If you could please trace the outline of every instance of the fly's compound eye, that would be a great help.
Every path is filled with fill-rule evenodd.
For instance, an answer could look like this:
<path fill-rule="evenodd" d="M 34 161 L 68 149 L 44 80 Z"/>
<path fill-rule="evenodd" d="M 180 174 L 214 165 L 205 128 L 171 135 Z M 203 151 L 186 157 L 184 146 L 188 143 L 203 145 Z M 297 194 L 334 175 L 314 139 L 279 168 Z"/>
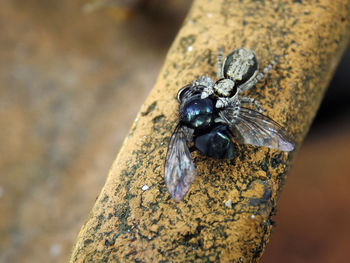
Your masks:
<path fill-rule="evenodd" d="M 206 86 L 195 84 L 192 83 L 185 86 L 181 89 L 179 91 L 177 95 L 178 103 L 179 101 L 180 105 L 184 103 L 186 100 L 190 99 L 195 96 L 198 95 L 202 94 L 203 90 L 207 87 Z"/>
<path fill-rule="evenodd" d="M 186 91 L 187 93 L 192 86 L 192 84 L 189 84 L 185 86 L 178 91 L 177 95 L 177 99 L 179 103 L 182 103 L 184 96 L 185 98 Z"/>
<path fill-rule="evenodd" d="M 224 78 L 233 80 L 237 85 L 244 83 L 250 79 L 258 69 L 258 63 L 255 55 L 253 51 L 249 49 L 244 48 L 240 48 L 235 50 L 226 57 L 223 67 L 223 72 Z"/>

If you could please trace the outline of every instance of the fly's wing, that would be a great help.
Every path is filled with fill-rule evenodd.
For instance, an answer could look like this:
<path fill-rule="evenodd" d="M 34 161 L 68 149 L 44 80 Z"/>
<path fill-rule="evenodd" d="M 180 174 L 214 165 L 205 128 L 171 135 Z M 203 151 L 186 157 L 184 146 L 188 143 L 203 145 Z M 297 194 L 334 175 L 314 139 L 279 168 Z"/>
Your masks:
<path fill-rule="evenodd" d="M 190 152 L 188 148 L 185 135 L 181 126 L 179 124 L 173 133 L 169 144 L 166 158 L 165 163 L 164 172 L 165 180 L 168 190 L 172 197 L 176 202 L 181 201 L 187 192 L 195 177 L 197 173 L 196 169 L 193 162 Z"/>
<path fill-rule="evenodd" d="M 233 115 L 233 108 L 227 107 L 220 112 L 220 115 L 225 121 L 229 126 L 231 131 L 235 136 L 238 142 L 244 144 L 248 144 L 258 146 L 264 146 L 269 148 L 276 149 L 283 151 L 290 151 L 294 150 L 294 146 L 291 140 L 283 128 L 276 122 L 270 118 L 256 111 L 247 108 L 241 107 L 238 115 L 236 116 Z"/>

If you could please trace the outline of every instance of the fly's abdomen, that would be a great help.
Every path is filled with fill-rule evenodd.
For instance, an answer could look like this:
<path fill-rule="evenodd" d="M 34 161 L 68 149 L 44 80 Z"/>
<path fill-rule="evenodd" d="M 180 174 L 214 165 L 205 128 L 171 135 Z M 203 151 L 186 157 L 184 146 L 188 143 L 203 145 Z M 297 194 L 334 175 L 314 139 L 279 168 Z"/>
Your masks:
<path fill-rule="evenodd" d="M 217 126 L 210 130 L 212 131 L 196 137 L 194 142 L 197 149 L 205 155 L 217 159 L 231 159 L 235 157 L 236 148 L 235 144 L 231 140 L 229 132 L 226 125 L 219 125 Z"/>

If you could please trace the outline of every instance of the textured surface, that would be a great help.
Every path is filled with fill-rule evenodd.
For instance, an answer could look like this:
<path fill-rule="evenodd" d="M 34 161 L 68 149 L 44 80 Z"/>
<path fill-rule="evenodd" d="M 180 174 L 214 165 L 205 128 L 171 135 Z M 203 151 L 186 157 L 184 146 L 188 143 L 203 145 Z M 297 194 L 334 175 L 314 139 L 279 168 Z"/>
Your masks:
<path fill-rule="evenodd" d="M 49 1 L 45 0 L 33 0 L 21 1 L 5 0 L 1 2 L 0 15 L 0 215 L 0 262 L 12 263 L 66 262 L 77 234 L 105 181 L 107 173 L 140 107 L 153 85 L 167 50 L 177 31 L 188 7 L 187 0 L 179 1 L 172 5 L 165 3 L 157 8 L 158 17 L 149 10 L 135 12 L 129 20 L 121 21 L 112 13 L 102 10 L 87 14 L 82 12 L 87 0 L 72 1 L 68 0 Z"/>
<path fill-rule="evenodd" d="M 271 218 L 279 190 L 283 184 L 291 159 L 290 155 L 276 151 L 248 146 L 240 146 L 240 157 L 232 161 L 216 161 L 197 155 L 195 160 L 199 173 L 183 203 L 176 204 L 171 200 L 165 186 L 162 173 L 167 143 L 177 120 L 176 90 L 203 73 L 215 76 L 216 49 L 224 43 L 226 52 L 241 45 L 254 49 L 261 65 L 266 65 L 275 55 L 288 54 L 280 59 L 277 69 L 271 73 L 266 82 L 251 93 L 260 101 L 269 116 L 285 126 L 299 145 L 305 135 L 319 104 L 325 88 L 345 46 L 349 31 L 349 7 L 347 1 L 311 1 L 307 4 L 297 0 L 291 4 L 281 1 L 196 1 L 169 52 L 157 82 L 136 120 L 111 170 L 105 185 L 78 237 L 70 261 L 100 261 L 109 259 L 130 260 L 156 260 L 177 261 L 201 259 L 205 261 L 225 260 L 230 261 L 254 261 L 260 257 L 271 230 Z"/>

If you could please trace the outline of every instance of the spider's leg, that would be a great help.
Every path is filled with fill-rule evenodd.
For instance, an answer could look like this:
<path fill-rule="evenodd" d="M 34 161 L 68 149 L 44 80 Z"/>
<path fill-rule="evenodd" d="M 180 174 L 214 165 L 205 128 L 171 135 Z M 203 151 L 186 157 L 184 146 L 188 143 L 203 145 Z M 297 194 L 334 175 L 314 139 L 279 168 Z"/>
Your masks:
<path fill-rule="evenodd" d="M 222 69 L 223 65 L 222 61 L 223 63 L 222 59 L 224 51 L 224 47 L 222 46 L 221 46 L 218 51 L 217 60 L 217 77 L 218 79 L 222 79 L 224 77 L 223 74 Z"/>
<path fill-rule="evenodd" d="M 240 97 L 240 102 L 243 104 L 251 105 L 260 113 L 264 112 L 263 111 L 261 107 L 259 102 L 253 98 L 245 96 L 244 97 Z"/>
<path fill-rule="evenodd" d="M 218 98 L 218 99 L 215 106 L 219 109 L 221 108 L 230 107 L 240 107 L 240 101 L 238 97 L 238 94 L 235 95 L 231 97 L 222 97 Z"/>
<path fill-rule="evenodd" d="M 257 84 L 273 67 L 277 62 L 279 57 L 280 56 L 275 56 L 275 57 L 270 64 L 263 69 L 260 73 L 255 72 L 253 76 L 245 83 L 243 84 L 239 87 L 239 91 L 242 92 L 248 90 Z"/>
<path fill-rule="evenodd" d="M 240 101 L 236 99 L 237 100 L 232 100 L 228 102 L 227 108 L 221 111 L 219 111 L 219 117 L 215 119 L 215 122 L 220 123 L 220 122 L 225 123 L 231 125 L 233 125 L 236 121 L 240 112 L 241 108 L 241 103 Z"/>

